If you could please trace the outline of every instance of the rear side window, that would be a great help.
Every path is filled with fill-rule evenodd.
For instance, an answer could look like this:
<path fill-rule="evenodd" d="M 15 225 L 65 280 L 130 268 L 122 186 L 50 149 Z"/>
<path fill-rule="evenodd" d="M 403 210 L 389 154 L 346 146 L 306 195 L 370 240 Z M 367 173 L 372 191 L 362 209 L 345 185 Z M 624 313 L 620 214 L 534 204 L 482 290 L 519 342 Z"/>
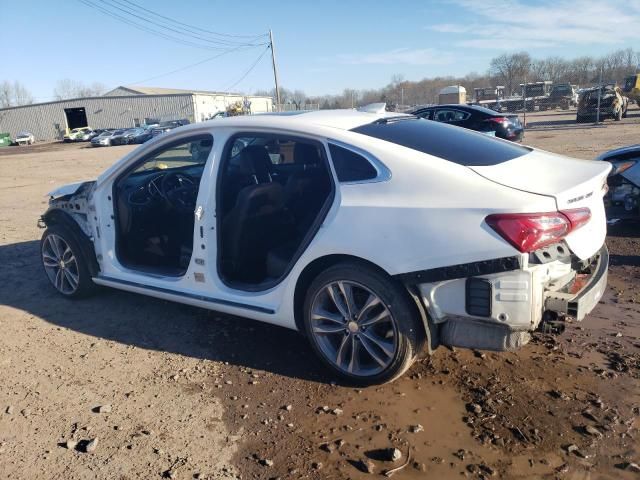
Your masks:
<path fill-rule="evenodd" d="M 435 116 L 435 120 L 441 122 L 447 122 L 462 121 L 467 119 L 470 115 L 469 113 L 458 110 L 448 109 L 441 109 L 437 111 Z"/>
<path fill-rule="evenodd" d="M 330 144 L 329 148 L 334 167 L 340 182 L 349 182 L 370 180 L 376 178 L 378 173 L 374 166 L 364 157 L 348 149 L 336 145 Z"/>
<path fill-rule="evenodd" d="M 352 131 L 396 144 L 450 161 L 465 166 L 483 166 L 496 165 L 526 155 L 531 149 L 509 142 L 494 139 L 485 135 L 471 131 L 467 129 L 427 120 L 409 117 L 403 119 L 381 120 L 354 128 Z"/>

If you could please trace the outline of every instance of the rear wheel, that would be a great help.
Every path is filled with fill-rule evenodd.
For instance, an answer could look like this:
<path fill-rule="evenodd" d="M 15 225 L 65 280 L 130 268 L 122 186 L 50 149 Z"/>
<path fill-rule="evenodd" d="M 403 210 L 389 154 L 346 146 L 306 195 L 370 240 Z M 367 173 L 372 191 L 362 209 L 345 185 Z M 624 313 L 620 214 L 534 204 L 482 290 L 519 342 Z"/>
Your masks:
<path fill-rule="evenodd" d="M 422 345 L 423 327 L 414 304 L 405 289 L 384 273 L 367 265 L 349 262 L 336 265 L 322 272 L 310 285 L 304 304 L 304 326 L 312 348 L 326 366 L 347 382 L 358 385 L 371 385 L 391 381 L 403 374 L 411 365 Z"/>
<path fill-rule="evenodd" d="M 61 225 L 51 225 L 45 231 L 41 240 L 41 260 L 47 277 L 55 289 L 64 296 L 70 298 L 80 298 L 91 294 L 96 288 L 92 280 L 85 257 L 73 234 L 65 227 Z"/>

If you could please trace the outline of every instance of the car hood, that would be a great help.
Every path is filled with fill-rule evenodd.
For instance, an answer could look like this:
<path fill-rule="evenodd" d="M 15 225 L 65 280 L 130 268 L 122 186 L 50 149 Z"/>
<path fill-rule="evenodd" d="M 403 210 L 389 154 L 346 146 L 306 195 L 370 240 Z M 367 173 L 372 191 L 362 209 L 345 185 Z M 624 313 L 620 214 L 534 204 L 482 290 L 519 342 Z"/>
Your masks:
<path fill-rule="evenodd" d="M 592 219 L 588 224 L 567 236 L 567 242 L 573 251 L 581 258 L 587 258 L 594 254 L 602 246 L 606 233 L 604 214 L 603 197 L 606 191 L 606 182 L 611 166 L 608 162 L 576 159 L 534 149 L 531 153 L 497 165 L 489 166 L 469 167 L 478 174 L 496 183 L 526 192 L 554 197 L 558 210 L 567 210 L 588 207 L 592 214 Z"/>
<path fill-rule="evenodd" d="M 87 181 L 83 182 L 80 182 L 64 185 L 52 191 L 47 194 L 51 199 L 55 199 L 75 194 L 79 191 L 81 187 L 95 183 L 95 181 Z"/>

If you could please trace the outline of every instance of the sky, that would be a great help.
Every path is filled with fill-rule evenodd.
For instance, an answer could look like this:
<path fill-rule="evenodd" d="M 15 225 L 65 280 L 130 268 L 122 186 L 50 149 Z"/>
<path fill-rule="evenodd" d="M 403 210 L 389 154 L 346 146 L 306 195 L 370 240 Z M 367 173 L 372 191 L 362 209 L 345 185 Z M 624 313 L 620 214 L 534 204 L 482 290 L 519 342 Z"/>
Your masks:
<path fill-rule="evenodd" d="M 211 38 L 254 44 L 265 43 L 267 36 L 255 39 L 213 36 L 203 31 L 237 35 L 263 35 L 272 29 L 281 87 L 304 90 L 309 95 L 340 93 L 345 88 L 367 89 L 385 86 L 395 74 L 411 81 L 441 75 L 462 75 L 471 72 L 486 72 L 490 59 L 504 52 L 527 50 L 535 59 L 552 55 L 569 58 L 584 55 L 598 56 L 620 48 L 640 46 L 640 0 L 612 1 L 441 0 L 435 1 L 402 0 L 386 1 L 363 0 L 265 1 L 233 0 L 0 0 L 1 21 L 0 40 L 4 53 L 0 68 L 0 80 L 19 81 L 32 93 L 37 102 L 51 100 L 56 81 L 67 78 L 88 83 L 99 82 L 111 88 L 121 85 L 134 85 L 205 90 L 250 92 L 274 87 L 270 53 L 264 45 L 233 50 L 212 50 Z M 102 13 L 96 6 L 109 10 L 141 26 L 165 32 L 161 37 Z M 182 27 L 135 8 L 134 4 L 189 26 L 187 36 Z M 127 7 L 141 14 L 135 18 L 118 9 Z M 169 30 L 151 24 L 150 19 L 175 29 Z M 167 38 L 166 34 L 181 39 L 183 43 Z"/>

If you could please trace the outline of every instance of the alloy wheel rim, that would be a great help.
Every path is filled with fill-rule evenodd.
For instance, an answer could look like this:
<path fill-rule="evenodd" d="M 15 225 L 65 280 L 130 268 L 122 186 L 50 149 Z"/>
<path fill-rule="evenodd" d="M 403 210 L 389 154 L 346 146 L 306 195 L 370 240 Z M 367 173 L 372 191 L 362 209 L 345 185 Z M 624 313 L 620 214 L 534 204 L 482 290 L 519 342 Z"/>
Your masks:
<path fill-rule="evenodd" d="M 79 282 L 79 274 L 77 261 L 73 252 L 67 242 L 61 236 L 54 234 L 48 234 L 43 243 L 42 250 L 42 259 L 45 271 L 52 285 L 60 292 L 66 295 L 72 294 L 77 290 Z"/>
<path fill-rule="evenodd" d="M 347 374 L 364 377 L 379 374 L 388 368 L 395 358 L 398 347 L 398 335 L 396 322 L 391 313 L 379 296 L 363 285 L 352 281 L 340 280 L 328 283 L 318 291 L 312 303 L 310 323 L 313 337 L 323 355 L 339 369 Z"/>

